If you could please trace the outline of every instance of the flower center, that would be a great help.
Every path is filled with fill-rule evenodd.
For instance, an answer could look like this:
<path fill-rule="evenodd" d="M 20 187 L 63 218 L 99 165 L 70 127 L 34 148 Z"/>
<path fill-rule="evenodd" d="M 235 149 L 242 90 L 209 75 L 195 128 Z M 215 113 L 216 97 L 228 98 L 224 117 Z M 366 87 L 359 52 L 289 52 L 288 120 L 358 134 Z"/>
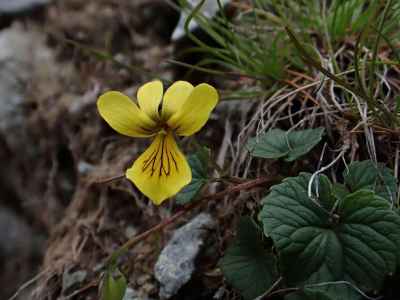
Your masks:
<path fill-rule="evenodd" d="M 171 128 L 167 125 L 169 124 L 162 122 L 164 123 L 160 123 L 159 126 L 159 133 L 164 134 L 169 134 L 167 133 L 171 132 Z"/>

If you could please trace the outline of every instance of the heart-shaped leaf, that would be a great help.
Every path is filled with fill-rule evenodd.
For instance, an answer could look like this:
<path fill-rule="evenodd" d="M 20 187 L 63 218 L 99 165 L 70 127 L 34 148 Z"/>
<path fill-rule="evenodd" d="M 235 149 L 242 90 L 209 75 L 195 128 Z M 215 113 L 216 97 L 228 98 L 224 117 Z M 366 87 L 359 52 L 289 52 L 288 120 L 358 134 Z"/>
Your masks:
<path fill-rule="evenodd" d="M 321 141 L 324 132 L 324 128 L 317 128 L 315 129 L 308 129 L 296 131 L 291 131 L 287 132 L 280 129 L 273 129 L 264 134 L 249 140 L 246 146 L 252 156 L 273 159 L 283 158 L 289 162 L 297 159 L 307 153 Z"/>
<path fill-rule="evenodd" d="M 245 300 L 251 300 L 262 294 L 273 284 L 277 277 L 276 264 L 275 258 L 264 246 L 262 238 L 262 233 L 250 218 L 246 217 L 241 219 L 238 228 L 236 240 L 227 250 L 224 257 L 221 259 L 220 264 L 225 277 L 229 283 L 240 291 Z"/>
<path fill-rule="evenodd" d="M 384 198 L 393 202 L 397 199 L 397 181 L 390 169 L 380 164 L 377 166 L 370 160 L 366 160 L 364 161 L 356 161 L 351 163 L 348 168 L 344 172 L 344 181 L 346 185 L 351 191 L 355 191 L 359 189 L 370 189 L 374 191 L 379 195 Z"/>
<path fill-rule="evenodd" d="M 287 179 L 282 183 L 273 187 L 270 194 L 265 198 L 263 208 L 259 216 L 263 223 L 265 234 L 271 237 L 280 256 L 281 268 L 289 285 L 301 286 L 305 284 L 311 284 L 335 281 L 346 281 L 365 291 L 376 290 L 380 289 L 385 276 L 395 271 L 399 255 L 400 235 L 400 216 L 391 209 L 389 203 L 369 190 L 359 190 L 346 196 L 342 199 L 334 212 L 325 206 L 317 204 L 308 197 L 307 189 L 311 174 L 302 174 L 297 177 Z M 321 198 L 320 203 L 328 202 Z"/>

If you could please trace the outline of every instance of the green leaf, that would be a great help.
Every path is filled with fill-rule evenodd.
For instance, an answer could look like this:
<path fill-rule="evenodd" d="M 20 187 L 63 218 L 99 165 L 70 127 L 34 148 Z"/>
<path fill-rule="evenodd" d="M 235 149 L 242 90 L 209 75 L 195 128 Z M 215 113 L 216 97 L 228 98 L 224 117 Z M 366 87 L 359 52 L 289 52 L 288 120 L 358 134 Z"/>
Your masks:
<path fill-rule="evenodd" d="M 101 290 L 101 300 L 122 300 L 125 294 L 125 292 L 127 287 L 127 283 L 126 279 L 122 273 L 117 270 L 111 274 L 110 270 L 106 272 L 102 285 Z"/>
<path fill-rule="evenodd" d="M 203 147 L 195 153 L 188 157 L 188 162 L 191 168 L 192 172 L 192 181 L 185 187 L 176 195 L 176 202 L 182 205 L 194 200 L 202 188 L 209 180 L 208 175 L 208 163 L 210 155 L 209 149 Z"/>
<path fill-rule="evenodd" d="M 325 175 L 318 175 L 315 179 L 313 183 L 313 187 L 314 195 L 317 190 L 318 192 L 317 197 L 319 197 L 319 203 L 320 203 L 322 207 L 328 211 L 330 211 L 334 206 L 336 202 L 341 200 L 341 198 L 339 198 L 337 193 L 337 189 L 330 181 Z"/>
<path fill-rule="evenodd" d="M 307 189 L 311 175 L 303 173 L 299 177 L 288 178 L 282 183 L 273 187 L 270 194 L 263 200 L 264 204 L 259 216 L 263 223 L 265 234 L 271 237 L 280 256 L 281 269 L 290 286 L 336 281 L 347 281 L 364 291 L 377 290 L 381 288 L 385 276 L 395 271 L 399 255 L 400 237 L 400 216 L 390 209 L 389 203 L 369 190 L 359 190 L 344 197 L 334 215 L 308 198 Z M 326 202 L 323 198 L 319 202 Z"/>
<path fill-rule="evenodd" d="M 341 200 L 343 200 L 349 193 L 349 192 L 343 184 L 336 183 L 332 185 L 332 193 L 336 199 Z"/>
<path fill-rule="evenodd" d="M 286 132 L 280 129 L 273 129 L 262 135 L 250 139 L 246 146 L 252 156 L 272 159 L 285 158 L 285 160 L 289 162 L 297 159 L 308 152 L 321 141 L 324 132 L 324 128 L 317 128 L 315 129 L 308 129 L 297 131 Z"/>
<path fill-rule="evenodd" d="M 370 160 L 363 161 L 356 161 L 350 164 L 347 170 L 345 170 L 343 175 L 344 181 L 347 186 L 352 192 L 356 191 L 360 189 L 369 189 L 375 191 L 379 195 L 384 198 L 393 202 L 396 200 L 397 188 L 397 183 L 396 179 L 393 175 L 393 172 L 388 168 L 380 164 L 377 166 Z"/>
<path fill-rule="evenodd" d="M 277 278 L 277 274 L 275 257 L 263 246 L 262 233 L 254 223 L 252 219 L 248 217 L 244 217 L 240 221 L 238 228 L 237 236 L 235 241 L 227 250 L 220 263 L 223 273 L 229 283 L 240 291 L 245 300 L 252 300 L 269 289 Z"/>

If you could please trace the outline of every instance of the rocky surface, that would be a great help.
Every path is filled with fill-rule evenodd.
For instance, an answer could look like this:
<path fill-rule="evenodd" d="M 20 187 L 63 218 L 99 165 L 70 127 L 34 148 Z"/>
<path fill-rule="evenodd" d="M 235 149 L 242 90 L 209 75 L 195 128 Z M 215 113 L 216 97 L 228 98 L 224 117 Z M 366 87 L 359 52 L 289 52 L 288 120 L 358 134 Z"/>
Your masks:
<path fill-rule="evenodd" d="M 154 270 L 156 279 L 160 282 L 160 288 L 159 295 L 161 299 L 168 299 L 177 293 L 179 289 L 189 281 L 195 269 L 195 260 L 200 251 L 209 230 L 215 226 L 215 222 L 209 214 L 201 213 L 192 220 L 174 232 L 172 237 L 161 253 L 158 259 Z"/>
<path fill-rule="evenodd" d="M 27 10 L 46 4 L 47 4 L 52 0 L 0 0 L 0 17 L 2 13 L 3 14 L 11 14 L 20 13 Z"/>
<path fill-rule="evenodd" d="M 32 70 L 30 65 L 31 57 L 31 45 L 32 39 L 24 33 L 20 27 L 14 27 L 0 32 L 0 107 L 0 132 L 4 137 L 8 145 L 13 148 L 19 146 L 20 141 L 16 141 L 15 135 L 19 140 L 24 134 L 22 130 L 24 119 L 23 108 L 26 89 Z"/>
<path fill-rule="evenodd" d="M 37 218 L 44 226 L 53 220 L 46 213 L 46 207 L 53 202 L 43 199 L 47 188 L 42 184 L 49 180 L 49 169 L 43 168 L 44 165 L 49 163 L 54 166 L 56 156 L 49 156 L 49 147 L 58 143 L 57 139 L 52 139 L 46 132 L 51 126 L 57 126 L 57 116 L 64 107 L 62 100 L 67 98 L 58 96 L 63 89 L 62 85 L 65 77 L 70 77 L 72 68 L 55 62 L 55 52 L 46 45 L 46 35 L 36 27 L 25 28 L 21 23 L 15 23 L 10 27 L 0 32 L 0 141 L 4 146 L 0 151 L 0 158 L 4 158 L 3 166 L 7 168 L 7 173 L 0 172 L 0 178 L 5 186 L 14 192 L 19 201 L 19 205 Z M 57 106 L 53 105 L 45 108 L 46 102 L 55 100 L 59 102 Z M 40 141 L 40 136 L 44 134 L 48 138 Z M 35 175 L 36 182 L 32 180 L 32 174 Z M 40 113 L 43 109 L 47 110 L 44 114 Z"/>
<path fill-rule="evenodd" d="M 46 144 L 38 140 L 36 133 L 38 123 L 34 116 L 40 105 L 35 101 L 40 94 L 40 99 L 50 99 L 60 91 L 60 78 L 68 73 L 69 67 L 63 68 L 55 62 L 55 53 L 46 45 L 46 35 L 33 25 L 26 29 L 22 23 L 16 22 L 11 26 L 0 31 L 0 163 L 2 167 L 0 171 L 0 205 L 10 208 L 10 213 L 1 209 L 0 222 L 4 222 L 0 228 L 10 228 L 5 234 L 9 234 L 8 242 L 4 246 L 19 248 L 7 251 L 5 247 L 3 253 L 8 264 L 13 266 L 13 281 L 11 276 L 4 280 L 8 282 L 7 289 L 0 290 L 0 298 L 9 296 L 11 292 L 15 290 L 14 284 L 21 284 L 38 269 L 34 264 L 40 262 L 41 256 L 36 256 L 37 261 L 32 260 L 31 252 L 36 250 L 36 245 L 32 241 L 42 240 L 41 246 L 43 251 L 46 237 L 48 232 L 46 228 L 53 218 L 48 215 L 48 207 L 56 203 L 49 201 L 47 189 L 45 182 L 49 183 L 49 170 L 43 167 L 49 158 Z M 0 278 L 7 278 L 10 274 L 9 270 L 3 267 L 0 271 Z M 51 111 L 47 110 L 46 116 L 51 116 Z M 60 209 L 54 206 L 53 209 L 61 213 Z M 42 135 L 45 130 L 39 129 Z M 38 230 L 32 230 L 36 225 Z M 23 266 L 16 268 L 15 264 Z M 19 212 L 14 215 L 13 210 Z M 41 235 L 37 236 L 40 231 Z"/>
<path fill-rule="evenodd" d="M 44 238 L 33 231 L 31 227 L 19 216 L 10 209 L 4 206 L 0 205 L 0 240 L 2 241 L 0 244 L 0 262 L 1 266 L 0 275 L 0 284 L 2 288 L 0 292 L 0 296 L 5 295 L 10 296 L 15 290 L 14 285 L 25 281 L 29 278 L 30 274 L 35 267 L 34 261 L 42 255 L 45 247 Z"/>
<path fill-rule="evenodd" d="M 121 174 L 148 145 L 148 141 L 124 138 L 111 130 L 97 113 L 96 100 L 99 94 L 110 89 L 136 91 L 137 87 L 155 76 L 135 70 L 135 66 L 144 67 L 162 78 L 174 78 L 175 67 L 161 68 L 159 63 L 170 57 L 172 49 L 169 39 L 178 15 L 162 1 L 118 1 L 118 5 L 107 1 L 89 0 L 57 1 L 36 12 L 10 17 L 10 22 L 0 27 L 0 166 L 0 204 L 15 212 L 15 217 L 31 231 L 14 237 L 16 241 L 6 247 L 23 245 L 24 253 L 9 256 L 10 250 L 2 250 L 7 264 L 0 271 L 0 299 L 7 299 L 27 280 L 41 274 L 32 284 L 33 293 L 20 294 L 17 299 L 61 299 L 77 292 L 77 299 L 97 299 L 98 289 L 95 283 L 100 274 L 98 265 L 104 263 L 104 259 L 128 238 L 156 225 L 170 211 L 165 207 L 153 207 L 128 181 L 120 180 L 100 184 L 97 182 Z M 158 257 L 157 245 L 161 242 L 154 237 L 133 249 L 123 266 L 133 292 L 127 292 L 127 300 L 157 298 L 158 286 L 153 274 L 154 264 Z M 195 226 L 190 249 L 184 252 L 185 277 L 176 285 L 176 290 L 189 279 L 194 269 L 194 260 L 203 242 L 203 232 Z M 122 66 L 109 59 L 100 58 L 78 45 L 110 52 L 112 58 L 123 58 L 124 64 L 133 66 L 133 70 Z M 35 240 L 40 232 L 41 252 L 32 260 L 30 252 L 37 244 L 21 240 L 29 236 Z M 76 45 L 68 44 L 64 38 L 74 41 Z M 169 289 L 172 283 L 167 284 L 163 290 Z"/>

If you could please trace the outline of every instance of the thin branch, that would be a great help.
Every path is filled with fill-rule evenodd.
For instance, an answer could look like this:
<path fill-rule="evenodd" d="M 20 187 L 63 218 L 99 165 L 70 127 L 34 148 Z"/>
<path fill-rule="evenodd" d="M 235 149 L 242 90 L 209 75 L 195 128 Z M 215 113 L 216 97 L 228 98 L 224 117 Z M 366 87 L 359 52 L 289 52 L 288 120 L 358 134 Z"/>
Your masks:
<path fill-rule="evenodd" d="M 94 180 L 93 183 L 98 184 L 105 184 L 120 180 L 124 178 L 125 178 L 125 174 L 121 174 L 116 176 L 104 178 L 99 178 Z"/>
<path fill-rule="evenodd" d="M 155 233 L 160 231 L 166 227 L 172 224 L 183 216 L 187 213 L 207 202 L 213 200 L 219 199 L 224 197 L 227 195 L 245 190 L 248 190 L 265 184 L 277 182 L 282 179 L 279 177 L 263 177 L 245 182 L 228 188 L 223 191 L 213 194 L 207 195 L 196 201 L 187 205 L 181 210 L 171 217 L 156 225 L 147 230 L 140 234 L 131 238 L 118 249 L 109 256 L 106 261 L 106 265 L 108 266 L 116 263 L 116 260 L 122 255 L 123 255 L 130 249 L 146 238 Z"/>

